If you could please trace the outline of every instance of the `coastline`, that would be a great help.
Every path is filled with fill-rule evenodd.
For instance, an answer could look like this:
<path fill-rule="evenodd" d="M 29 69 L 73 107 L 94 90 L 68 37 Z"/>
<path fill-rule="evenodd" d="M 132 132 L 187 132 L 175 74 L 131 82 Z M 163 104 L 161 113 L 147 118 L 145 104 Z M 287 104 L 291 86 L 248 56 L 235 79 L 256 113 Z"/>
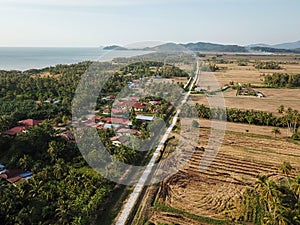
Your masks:
<path fill-rule="evenodd" d="M 52 47 L 12 47 L 0 47 L 0 70 L 11 71 L 11 70 L 24 71 L 32 69 L 41 69 L 62 64 L 67 65 L 74 64 L 86 61 L 110 61 L 115 58 L 120 57 L 132 57 L 152 53 L 149 51 L 125 50 L 104 50 L 100 48 L 88 48 Z"/>

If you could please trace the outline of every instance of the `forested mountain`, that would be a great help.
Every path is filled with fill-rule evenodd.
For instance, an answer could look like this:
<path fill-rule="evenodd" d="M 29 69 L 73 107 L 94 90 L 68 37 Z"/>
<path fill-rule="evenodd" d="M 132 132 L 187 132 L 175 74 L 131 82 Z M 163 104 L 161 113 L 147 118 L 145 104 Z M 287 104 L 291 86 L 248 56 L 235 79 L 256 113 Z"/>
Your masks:
<path fill-rule="evenodd" d="M 146 48 L 143 50 L 162 51 L 173 51 L 184 50 L 197 51 L 216 52 L 247 52 L 246 48 L 236 45 L 226 45 L 209 43 L 199 42 L 198 43 L 178 44 L 172 43 L 168 43 L 154 47 L 150 48 Z"/>
<path fill-rule="evenodd" d="M 193 51 L 216 52 L 251 52 L 255 51 L 259 52 L 282 53 L 300 53 L 300 41 L 295 42 L 279 44 L 275 45 L 261 44 L 253 44 L 246 46 L 233 45 L 229 45 L 210 43 L 203 42 L 191 43 L 184 44 L 171 42 L 156 46 L 152 47 L 148 47 L 141 49 L 134 49 L 134 50 L 157 51 L 179 51 L 188 50 Z M 108 46 L 103 48 L 103 50 L 130 50 L 128 49 L 117 45 Z"/>

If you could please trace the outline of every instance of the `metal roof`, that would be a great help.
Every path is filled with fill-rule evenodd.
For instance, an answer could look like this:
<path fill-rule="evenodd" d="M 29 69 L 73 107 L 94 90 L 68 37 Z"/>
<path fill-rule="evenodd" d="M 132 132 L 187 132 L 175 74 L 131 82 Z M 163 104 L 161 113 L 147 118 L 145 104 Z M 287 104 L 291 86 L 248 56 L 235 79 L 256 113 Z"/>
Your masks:
<path fill-rule="evenodd" d="M 137 115 L 136 118 L 137 119 L 141 120 L 152 121 L 154 117 L 152 116 L 151 116 Z"/>

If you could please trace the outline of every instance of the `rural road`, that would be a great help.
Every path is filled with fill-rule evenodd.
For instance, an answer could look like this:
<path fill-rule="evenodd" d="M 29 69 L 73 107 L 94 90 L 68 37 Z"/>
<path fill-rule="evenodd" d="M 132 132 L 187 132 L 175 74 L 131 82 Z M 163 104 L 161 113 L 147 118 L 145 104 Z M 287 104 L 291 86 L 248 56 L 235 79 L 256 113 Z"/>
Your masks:
<path fill-rule="evenodd" d="M 190 94 L 195 83 L 198 79 L 199 69 L 199 62 L 197 59 L 197 68 L 195 73 L 194 80 L 190 86 L 189 90 L 186 94 L 179 107 L 173 119 L 171 124 L 163 136 L 156 149 L 150 161 L 134 189 L 125 205 L 124 205 L 121 213 L 116 223 L 116 225 L 126 225 L 127 221 L 128 221 L 135 206 L 142 192 L 144 186 L 150 175 L 153 171 L 152 171 L 155 165 L 155 163 L 159 156 L 160 152 L 164 145 L 168 137 L 175 125 L 178 119 L 179 115 L 181 111 L 181 106 L 186 103 Z"/>

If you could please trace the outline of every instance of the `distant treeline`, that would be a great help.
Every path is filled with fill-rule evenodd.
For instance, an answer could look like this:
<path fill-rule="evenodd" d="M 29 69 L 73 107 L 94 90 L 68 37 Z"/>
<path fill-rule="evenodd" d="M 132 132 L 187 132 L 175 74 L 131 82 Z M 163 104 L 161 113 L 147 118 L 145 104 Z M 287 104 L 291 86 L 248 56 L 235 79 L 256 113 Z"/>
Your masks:
<path fill-rule="evenodd" d="M 245 123 L 249 124 L 280 127 L 285 127 L 290 128 L 291 132 L 296 133 L 298 128 L 300 124 L 300 115 L 298 111 L 290 108 L 282 112 L 281 110 L 282 116 L 276 116 L 271 113 L 261 111 L 249 110 L 244 110 L 232 108 L 223 109 L 217 108 L 211 108 L 202 104 L 196 103 L 195 107 L 198 113 L 200 118 L 208 119 L 221 120 L 225 120 L 229 122 L 241 123 Z M 189 115 L 189 113 L 192 109 L 194 107 L 186 104 L 182 111 L 183 115 Z"/>
<path fill-rule="evenodd" d="M 257 69 L 264 69 L 277 70 L 281 70 L 282 68 L 279 64 L 278 62 L 270 61 L 271 62 L 265 61 L 267 62 L 255 62 L 254 67 Z"/>
<path fill-rule="evenodd" d="M 144 62 L 139 62 L 131 64 L 127 66 L 122 69 L 122 71 L 126 76 L 126 73 L 132 73 L 134 74 L 136 78 L 141 77 L 156 76 L 160 76 L 164 78 L 177 77 L 189 77 L 188 73 L 182 70 L 177 67 L 167 64 L 165 66 L 165 64 L 161 62 L 150 61 L 146 61 Z"/>
<path fill-rule="evenodd" d="M 278 53 L 300 53 L 300 49 L 280 49 L 268 47 L 262 47 L 256 46 L 258 47 L 251 47 L 251 50 L 262 52 Z"/>
<path fill-rule="evenodd" d="M 267 86 L 274 87 L 299 87 L 300 85 L 300 74 L 287 74 L 279 73 L 275 73 L 272 75 L 266 75 L 265 78 L 264 82 Z"/>

